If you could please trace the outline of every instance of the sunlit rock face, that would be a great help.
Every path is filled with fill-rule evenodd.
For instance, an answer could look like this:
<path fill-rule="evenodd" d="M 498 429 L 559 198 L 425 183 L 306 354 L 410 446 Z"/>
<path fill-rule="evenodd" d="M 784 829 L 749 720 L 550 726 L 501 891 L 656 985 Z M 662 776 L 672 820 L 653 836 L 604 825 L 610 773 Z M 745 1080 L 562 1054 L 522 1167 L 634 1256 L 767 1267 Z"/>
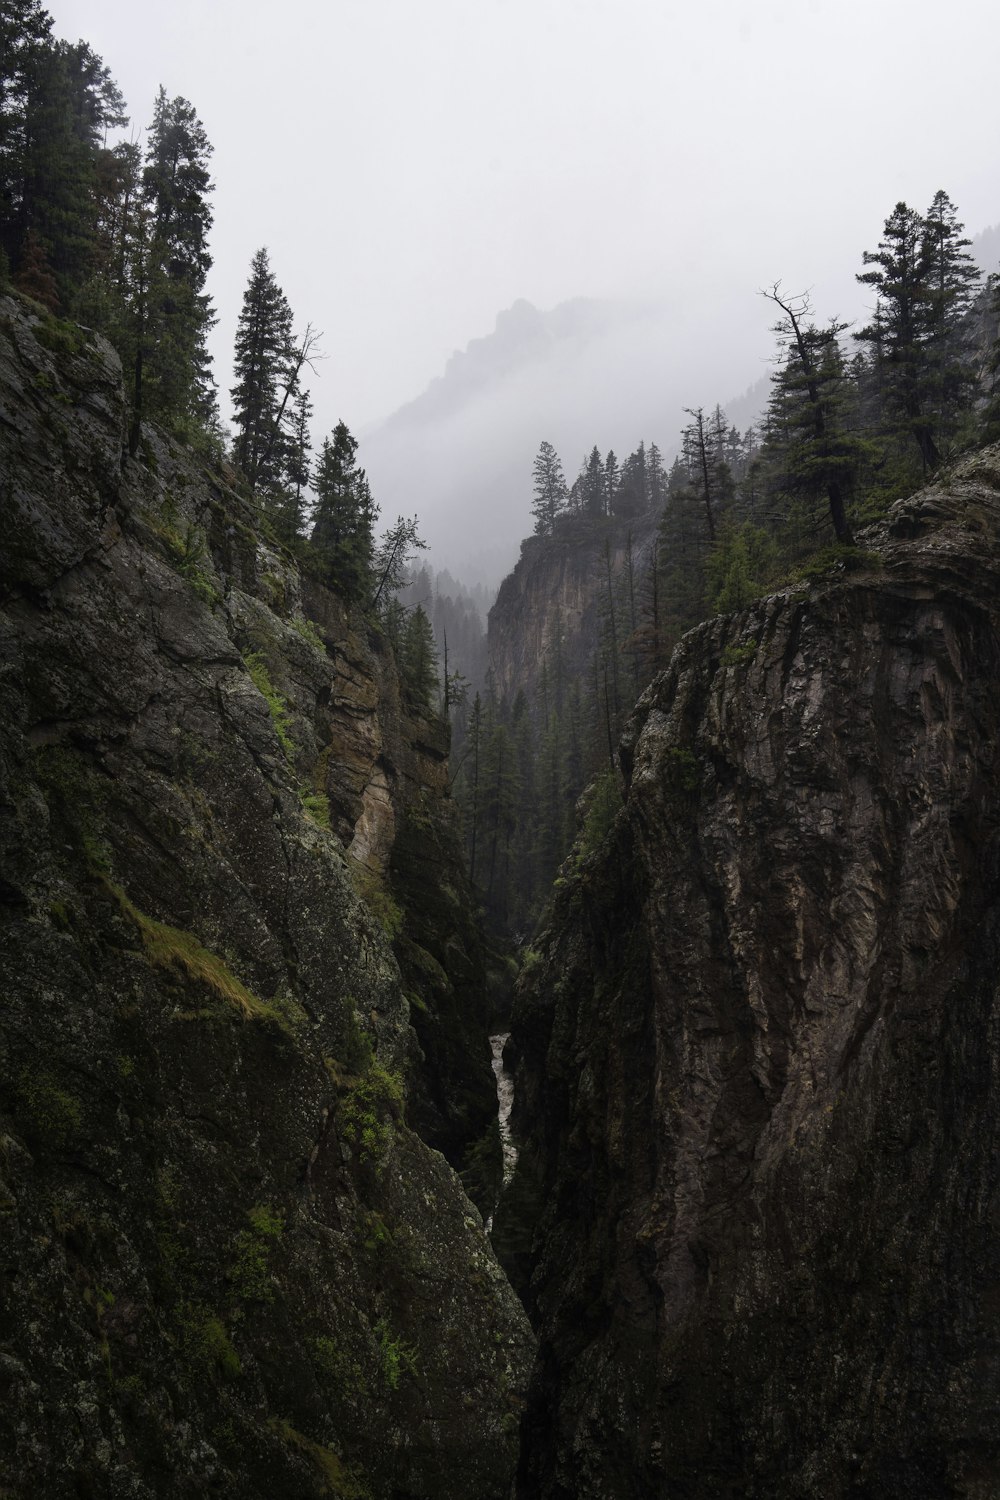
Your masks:
<path fill-rule="evenodd" d="M 379 1497 L 507 1498 L 531 1333 L 454 1170 L 411 1126 L 433 1114 L 427 1126 L 455 1147 L 495 1116 L 486 1003 L 448 1037 L 450 1075 L 466 1090 L 458 1104 L 438 1082 L 434 1035 L 421 1043 L 410 1023 L 410 997 L 424 1005 L 427 1027 L 447 1031 L 436 1003 L 484 986 L 483 967 L 448 841 L 446 740 L 439 726 L 402 704 L 390 657 L 335 597 L 310 584 L 306 619 L 300 573 L 229 480 L 150 428 L 134 460 L 122 456 L 126 422 L 119 366 L 105 341 L 47 322 L 21 300 L 0 300 L 0 849 L 0 1218 L 4 1284 L 0 1305 L 0 1490 L 12 1497 Z M 383 881 L 420 819 L 426 884 L 449 887 L 437 904 L 445 930 L 412 917 L 404 880 L 391 899 Z M 449 943 L 461 980 L 437 964 L 434 993 L 402 975 L 385 931 L 399 925 L 422 955 Z"/>
<path fill-rule="evenodd" d="M 541 1341 L 523 1439 L 518 1495 L 585 1500 L 657 1497 L 993 1496 L 1000 1481 L 1000 1276 L 997 1253 L 1000 1122 L 1000 694 L 1000 452 L 990 449 L 891 511 L 855 567 L 697 628 L 639 702 L 622 746 L 627 802 L 609 842 L 559 891 L 538 963 L 522 981 L 513 1026 L 520 1053 L 513 1126 L 522 1148 L 514 1190 L 537 1222 L 532 1259 L 519 1267 Z"/>

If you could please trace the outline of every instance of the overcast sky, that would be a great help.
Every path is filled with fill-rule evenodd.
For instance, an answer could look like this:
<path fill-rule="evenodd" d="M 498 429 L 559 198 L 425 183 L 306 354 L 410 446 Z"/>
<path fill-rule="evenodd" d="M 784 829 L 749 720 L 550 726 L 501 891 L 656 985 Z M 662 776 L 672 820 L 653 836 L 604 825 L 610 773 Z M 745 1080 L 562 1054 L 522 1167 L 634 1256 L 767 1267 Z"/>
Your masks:
<path fill-rule="evenodd" d="M 138 127 L 148 124 L 157 85 L 194 102 L 215 148 L 212 294 L 220 317 L 215 343 L 219 388 L 228 388 L 233 331 L 252 253 L 264 243 L 298 321 L 322 328 L 327 359 L 313 390 L 320 433 L 342 416 L 356 432 L 371 427 L 440 374 L 450 353 L 493 328 L 497 313 L 521 297 L 544 309 L 576 296 L 652 300 L 681 331 L 674 357 L 700 371 L 689 401 L 707 403 L 739 392 L 767 366 L 769 316 L 754 291 L 779 276 L 790 290 L 812 285 L 820 317 L 856 312 L 861 294 L 852 279 L 898 198 L 924 211 L 937 187 L 946 187 L 971 233 L 1000 220 L 999 8 L 993 0 L 771 0 L 755 5 L 725 0 L 291 0 L 174 0 L 137 7 L 134 0 L 49 0 L 57 35 L 89 40 L 118 78 Z M 678 410 L 665 418 L 663 441 L 682 421 Z"/>

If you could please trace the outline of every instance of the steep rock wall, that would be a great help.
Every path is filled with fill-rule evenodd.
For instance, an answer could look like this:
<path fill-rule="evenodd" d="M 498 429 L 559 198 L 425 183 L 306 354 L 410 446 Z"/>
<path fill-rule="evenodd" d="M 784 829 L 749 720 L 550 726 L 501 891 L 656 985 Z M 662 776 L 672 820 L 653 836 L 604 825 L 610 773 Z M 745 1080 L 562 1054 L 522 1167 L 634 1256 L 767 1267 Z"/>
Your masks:
<path fill-rule="evenodd" d="M 523 1154 L 504 1216 L 541 1342 L 524 1428 L 518 1494 L 526 1500 L 646 1500 L 685 1497 L 988 1497 L 1000 1486 L 1000 1260 L 1000 995 L 1000 451 L 988 450 L 927 491 L 896 505 L 858 568 L 697 628 L 639 702 L 623 747 L 628 799 L 607 845 L 558 891 L 539 961 L 520 984 L 513 1026 L 520 1050 L 515 1117 Z M 535 1216 L 534 1250 L 525 1253 L 525 1216 Z"/>
<path fill-rule="evenodd" d="M 522 543 L 521 555 L 512 573 L 503 581 L 488 621 L 488 652 L 495 690 L 502 698 L 523 691 L 534 711 L 543 664 L 547 664 L 550 674 L 559 655 L 565 676 L 589 683 L 600 635 L 600 604 L 608 589 L 608 566 L 621 587 L 630 545 L 638 584 L 638 573 L 646 567 L 656 530 L 656 518 L 644 515 L 628 522 L 575 519 L 561 522 L 554 536 L 533 536 Z M 628 633 L 623 618 L 618 621 L 619 638 L 623 643 Z"/>
<path fill-rule="evenodd" d="M 412 810 L 428 808 L 441 833 L 446 747 L 436 726 L 401 708 L 393 671 L 331 595 L 310 584 L 307 622 L 298 571 L 222 478 L 149 429 L 138 461 L 122 460 L 125 419 L 120 370 L 109 345 L 6 300 L 0 302 L 0 653 L 4 706 L 0 730 L 0 1185 L 4 1285 L 0 1316 L 2 1490 L 10 1496 L 182 1496 L 503 1497 L 508 1489 L 530 1332 L 454 1172 L 406 1123 L 408 1078 L 420 1099 L 422 1062 L 399 970 L 382 927 L 399 925 L 382 878 Z"/>

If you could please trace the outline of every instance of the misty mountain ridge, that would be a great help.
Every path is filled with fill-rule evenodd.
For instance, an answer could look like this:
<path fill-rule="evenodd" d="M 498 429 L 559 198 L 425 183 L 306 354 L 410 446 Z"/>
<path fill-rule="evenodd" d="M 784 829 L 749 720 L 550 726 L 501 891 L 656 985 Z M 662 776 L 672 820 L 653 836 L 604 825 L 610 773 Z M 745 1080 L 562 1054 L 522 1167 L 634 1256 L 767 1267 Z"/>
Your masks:
<path fill-rule="evenodd" d="M 470 340 L 464 350 L 456 350 L 447 360 L 443 375 L 433 378 L 423 392 L 391 414 L 381 427 L 395 427 L 416 421 L 444 419 L 492 384 L 501 381 L 554 353 L 559 345 L 576 340 L 585 342 L 605 335 L 619 322 L 640 318 L 650 310 L 642 303 L 576 297 L 543 311 L 522 297 L 497 314 L 493 332 Z"/>
<path fill-rule="evenodd" d="M 468 584 L 498 585 L 517 557 L 520 541 L 531 532 L 531 465 L 542 439 L 554 444 L 570 484 L 595 443 L 604 455 L 612 446 L 621 460 L 642 441 L 656 441 L 668 464 L 675 456 L 686 407 L 721 403 L 730 423 L 742 431 L 760 418 L 769 399 L 773 352 L 769 314 L 750 286 L 699 306 L 679 289 L 665 299 L 575 297 L 543 310 L 522 297 L 497 314 L 494 328 L 451 355 L 442 372 L 422 392 L 362 436 L 362 456 L 384 516 L 417 513 L 436 568 L 447 568 Z M 832 293 L 816 288 L 814 304 L 817 322 L 841 312 L 860 326 L 867 313 L 868 291 L 851 280 Z M 974 235 L 970 250 L 985 274 L 1000 261 L 1000 224 Z"/>
<path fill-rule="evenodd" d="M 667 455 L 674 450 L 685 404 L 708 398 L 714 387 L 717 353 L 696 335 L 697 313 L 693 309 L 637 299 L 620 300 L 577 297 L 542 311 L 523 298 L 498 314 L 494 330 L 451 355 L 443 372 L 420 394 L 363 436 L 361 456 L 384 515 L 417 513 L 436 568 L 448 568 L 467 583 L 499 583 L 516 558 L 521 540 L 531 532 L 531 464 L 543 438 L 555 444 L 570 483 L 593 446 L 627 455 L 642 441 L 656 441 Z M 754 390 L 749 421 L 757 414 L 756 387 L 766 394 L 766 382 L 754 381 L 756 359 L 746 365 L 746 384 Z"/>

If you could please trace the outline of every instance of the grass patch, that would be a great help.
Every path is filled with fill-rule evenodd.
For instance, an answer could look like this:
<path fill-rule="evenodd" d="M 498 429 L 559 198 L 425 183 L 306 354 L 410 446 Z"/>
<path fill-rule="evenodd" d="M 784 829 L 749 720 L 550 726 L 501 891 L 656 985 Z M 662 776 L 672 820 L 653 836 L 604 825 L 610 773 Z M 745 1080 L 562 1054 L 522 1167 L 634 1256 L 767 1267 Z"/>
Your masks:
<path fill-rule="evenodd" d="M 83 1124 L 83 1110 L 79 1101 L 60 1086 L 51 1073 L 36 1074 L 26 1070 L 20 1074 L 16 1088 L 18 1113 L 29 1135 L 39 1144 L 54 1150 L 66 1149 L 79 1137 Z"/>
<path fill-rule="evenodd" d="M 664 759 L 664 779 L 672 791 L 688 796 L 693 795 L 698 789 L 700 782 L 700 770 L 698 762 L 692 751 L 671 745 L 666 751 Z"/>
<path fill-rule="evenodd" d="M 326 1494 L 334 1500 L 371 1500 L 371 1493 L 348 1469 L 341 1458 L 331 1450 L 310 1439 L 292 1427 L 288 1421 L 271 1417 L 266 1425 L 287 1445 L 296 1449 L 309 1458 L 320 1474 L 326 1487 Z"/>
<path fill-rule="evenodd" d="M 322 793 L 310 793 L 300 788 L 299 793 L 299 799 L 305 813 L 319 826 L 330 832 L 331 826 L 329 797 Z"/>
<path fill-rule="evenodd" d="M 322 1335 L 311 1339 L 312 1358 L 316 1369 L 335 1389 L 343 1397 L 366 1397 L 370 1392 L 361 1364 L 347 1351 L 341 1347 L 330 1336 Z"/>
<path fill-rule="evenodd" d="M 814 583 L 830 578 L 838 568 L 846 572 L 856 572 L 866 569 L 881 569 L 883 564 L 879 553 L 840 543 L 834 543 L 820 549 L 806 558 L 792 570 L 789 580 L 793 584 L 799 582 Z"/>
<path fill-rule="evenodd" d="M 263 655 L 259 651 L 246 654 L 243 659 L 249 674 L 255 686 L 265 699 L 278 740 L 287 759 L 292 762 L 297 751 L 297 747 L 289 732 L 290 719 L 287 702 L 272 684 Z"/>
<path fill-rule="evenodd" d="M 231 1342 L 222 1319 L 201 1303 L 184 1303 L 178 1310 L 177 1316 L 183 1353 L 190 1363 L 217 1373 L 225 1380 L 234 1380 L 242 1374 L 241 1362 Z"/>
<path fill-rule="evenodd" d="M 404 921 L 404 914 L 385 883 L 384 879 L 365 865 L 351 859 L 348 864 L 351 881 L 356 893 L 365 904 L 390 942 L 400 935 Z"/>
<path fill-rule="evenodd" d="M 594 852 L 609 834 L 619 811 L 623 805 L 621 789 L 617 773 L 612 767 L 595 779 L 591 789 L 579 843 L 579 857 L 583 858 Z"/>
<path fill-rule="evenodd" d="M 310 645 L 325 655 L 326 651 L 326 646 L 314 622 L 304 616 L 292 616 L 290 623 L 297 633 Z"/>
<path fill-rule="evenodd" d="M 417 1374 L 417 1354 L 415 1349 L 394 1335 L 385 1318 L 380 1318 L 374 1330 L 378 1342 L 381 1371 L 384 1382 L 388 1389 L 396 1390 L 404 1373 Z"/>
<path fill-rule="evenodd" d="M 270 1270 L 270 1257 L 273 1246 L 284 1234 L 284 1220 L 266 1205 L 259 1205 L 248 1211 L 249 1228 L 240 1232 L 236 1239 L 234 1257 L 226 1273 L 234 1294 L 242 1302 L 270 1303 L 275 1299 Z"/>
<path fill-rule="evenodd" d="M 274 1007 L 263 1002 L 238 979 L 218 956 L 201 945 L 193 935 L 151 918 L 134 906 L 122 889 L 106 878 L 103 883 L 117 901 L 122 911 L 139 929 L 146 955 L 152 966 L 180 973 L 205 987 L 216 997 L 248 1019 L 263 1020 L 288 1029 L 285 1019 Z"/>

